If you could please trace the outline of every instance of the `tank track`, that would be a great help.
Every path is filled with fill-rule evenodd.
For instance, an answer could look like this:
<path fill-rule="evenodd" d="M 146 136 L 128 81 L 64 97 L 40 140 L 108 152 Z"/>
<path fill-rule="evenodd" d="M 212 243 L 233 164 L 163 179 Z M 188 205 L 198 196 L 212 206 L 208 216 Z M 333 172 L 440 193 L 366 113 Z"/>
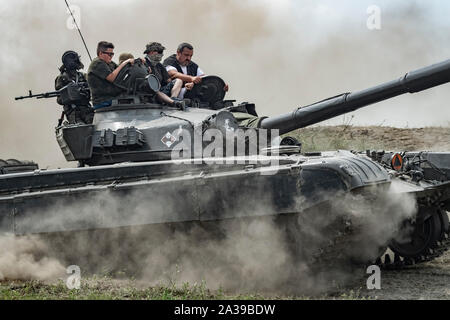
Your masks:
<path fill-rule="evenodd" d="M 379 257 L 374 263 L 383 269 L 393 270 L 394 269 L 401 269 L 413 265 L 426 262 L 431 261 L 439 257 L 447 251 L 450 247 L 450 236 L 449 232 L 445 232 L 439 241 L 436 242 L 435 246 L 428 248 L 428 252 L 417 257 L 411 258 L 406 258 L 399 255 L 395 253 L 389 253 L 385 253 L 383 257 Z M 391 256 L 392 254 L 395 256 L 392 260 Z"/>
<path fill-rule="evenodd" d="M 450 227 L 448 218 L 448 214 L 446 211 L 441 209 L 439 214 L 443 215 L 447 215 L 446 218 L 440 217 L 441 224 L 443 229 L 438 239 L 431 244 L 419 255 L 415 257 L 404 257 L 394 252 L 386 252 L 374 262 L 383 269 L 399 269 L 421 263 L 428 262 L 437 258 L 444 254 L 450 247 Z"/>
<path fill-rule="evenodd" d="M 305 263 L 316 273 L 327 272 L 331 265 L 333 268 L 354 267 L 357 265 L 361 265 L 361 263 L 357 263 L 349 262 L 350 253 L 348 248 L 353 248 L 355 231 L 353 226 L 346 221 L 345 217 L 342 217 L 338 220 L 337 220 L 325 230 L 321 231 L 328 235 L 327 239 L 321 243 L 318 247 L 308 253 L 301 258 L 303 263 Z M 297 247 L 303 247 L 303 242 L 297 242 L 292 252 L 295 255 L 298 251 Z"/>
<path fill-rule="evenodd" d="M 315 253 L 308 262 L 312 266 L 315 268 L 327 268 L 331 265 L 336 264 L 345 265 L 348 260 L 348 254 L 347 250 L 354 245 L 352 239 L 353 231 L 350 229 L 338 233 L 333 239 L 329 241 L 328 245 L 321 248 L 320 251 Z"/>
<path fill-rule="evenodd" d="M 392 270 L 400 269 L 417 264 L 431 261 L 443 255 L 450 247 L 450 228 L 448 218 L 446 222 L 441 220 L 441 224 L 446 225 L 446 230 L 444 230 L 438 239 L 425 250 L 421 255 L 414 257 L 404 257 L 390 250 L 387 250 L 371 264 L 377 264 L 380 268 Z M 388 170 L 391 170 L 390 166 L 383 162 L 381 158 L 385 151 L 381 153 L 371 152 L 371 159 L 379 163 Z M 445 213 L 446 212 L 440 204 L 434 203 L 435 206 Z M 402 173 L 411 181 L 412 176 L 407 172 Z M 429 204 L 433 203 L 433 199 L 428 198 L 427 200 Z"/>
<path fill-rule="evenodd" d="M 353 266 L 356 267 L 366 265 L 378 265 L 381 269 L 388 270 L 398 270 L 421 263 L 429 262 L 443 255 L 450 247 L 450 227 L 447 226 L 447 230 L 443 232 L 437 241 L 436 241 L 420 255 L 416 257 L 404 257 L 390 250 L 391 249 L 384 250 L 383 254 L 374 261 L 370 261 L 366 263 L 356 260 L 352 262 Z M 312 266 L 323 266 L 327 267 L 330 265 L 341 262 L 345 262 L 352 254 L 347 250 L 355 245 L 353 238 L 355 230 L 351 227 L 347 228 L 341 229 L 333 239 L 329 241 L 328 245 L 324 246 L 320 251 L 315 254 L 309 262 Z"/>
<path fill-rule="evenodd" d="M 392 252 L 384 254 L 375 261 L 372 261 L 365 264 L 358 261 L 352 263 L 354 267 L 369 265 L 377 265 L 384 270 L 399 270 L 418 264 L 431 261 L 443 255 L 450 247 L 450 236 L 448 232 L 444 234 L 441 240 L 437 242 L 434 248 L 429 248 L 428 253 L 414 258 L 406 258 Z M 312 266 L 326 268 L 340 261 L 344 261 L 348 258 L 345 253 L 341 254 L 354 244 L 351 240 L 351 234 L 342 234 L 341 237 L 337 238 L 315 255 L 309 262 Z"/>

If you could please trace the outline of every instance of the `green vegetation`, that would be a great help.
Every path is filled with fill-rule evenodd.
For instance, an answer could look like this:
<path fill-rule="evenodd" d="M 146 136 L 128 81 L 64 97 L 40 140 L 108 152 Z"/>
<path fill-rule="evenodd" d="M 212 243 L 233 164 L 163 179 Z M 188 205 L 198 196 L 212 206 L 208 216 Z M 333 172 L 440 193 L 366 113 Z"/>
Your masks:
<path fill-rule="evenodd" d="M 303 300 L 314 299 L 334 299 L 343 300 L 366 299 L 361 293 L 360 289 L 356 289 L 341 290 L 337 293 L 314 297 L 306 296 L 274 296 L 254 293 L 240 294 L 236 294 L 224 293 L 223 290 L 212 291 L 208 289 L 205 283 L 195 284 L 184 283 L 180 288 L 174 285 L 168 285 L 146 286 L 142 283 L 132 280 L 119 280 L 106 277 L 101 278 L 95 277 L 85 279 L 81 279 L 81 285 L 80 289 L 68 289 L 64 281 L 60 280 L 54 283 L 47 283 L 35 280 L 29 281 L 0 281 L 0 300 L 214 300 L 218 299 L 223 300 L 249 300 L 282 299 L 286 300 L 299 299 Z"/>
<path fill-rule="evenodd" d="M 225 295 L 221 289 L 214 292 L 208 290 L 205 283 L 195 284 L 184 283 L 181 287 L 170 285 L 145 286 L 141 283 L 131 280 L 120 280 L 104 277 L 102 278 L 92 277 L 87 279 L 81 279 L 81 284 L 80 289 L 68 289 L 64 281 L 60 280 L 54 283 L 47 283 L 35 280 L 29 281 L 4 281 L 0 282 L 0 300 L 22 300 L 26 299 L 39 300 L 114 300 L 118 299 L 135 300 L 149 299 L 156 300 L 181 300 L 230 299 L 265 299 L 262 295 L 253 294 L 243 295 Z"/>

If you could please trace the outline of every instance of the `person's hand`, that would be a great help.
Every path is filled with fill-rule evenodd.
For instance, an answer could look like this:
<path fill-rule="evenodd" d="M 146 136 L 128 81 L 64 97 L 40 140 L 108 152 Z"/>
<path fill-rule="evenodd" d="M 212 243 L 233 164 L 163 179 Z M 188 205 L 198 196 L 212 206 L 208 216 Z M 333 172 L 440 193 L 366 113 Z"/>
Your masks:
<path fill-rule="evenodd" d="M 187 84 L 186 82 L 185 87 L 187 90 L 192 90 L 194 86 L 194 83 L 192 82 L 188 83 Z"/>
<path fill-rule="evenodd" d="M 202 78 L 197 76 L 193 77 L 192 76 L 191 81 L 195 84 L 197 84 L 201 82 L 202 80 Z"/>
<path fill-rule="evenodd" d="M 229 88 L 228 84 L 225 84 L 224 88 L 223 88 L 225 92 L 228 92 Z"/>
<path fill-rule="evenodd" d="M 124 64 L 129 63 L 133 65 L 134 63 L 134 59 L 132 58 L 128 59 L 124 62 L 126 63 Z"/>

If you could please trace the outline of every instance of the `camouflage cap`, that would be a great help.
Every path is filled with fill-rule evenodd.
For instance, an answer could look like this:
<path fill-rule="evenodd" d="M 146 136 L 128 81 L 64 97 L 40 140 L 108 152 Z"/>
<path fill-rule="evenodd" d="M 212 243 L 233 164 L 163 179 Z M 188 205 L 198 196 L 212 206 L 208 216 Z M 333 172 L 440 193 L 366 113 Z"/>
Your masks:
<path fill-rule="evenodd" d="M 155 42 L 151 42 L 146 45 L 146 50 L 145 48 L 144 54 L 146 54 L 150 52 L 151 51 L 161 51 L 165 50 L 165 48 L 161 43 Z"/>

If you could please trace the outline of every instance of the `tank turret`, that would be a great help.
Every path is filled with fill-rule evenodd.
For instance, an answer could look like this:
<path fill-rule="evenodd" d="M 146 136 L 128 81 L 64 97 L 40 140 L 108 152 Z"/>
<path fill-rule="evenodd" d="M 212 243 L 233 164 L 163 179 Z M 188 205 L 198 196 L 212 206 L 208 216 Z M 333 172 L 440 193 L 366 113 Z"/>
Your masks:
<path fill-rule="evenodd" d="M 244 103 L 234 106 L 232 101 L 224 101 L 223 82 L 219 77 L 206 77 L 196 90 L 197 99 L 192 99 L 188 108 L 181 108 L 147 102 L 138 95 L 122 96 L 113 101 L 113 106 L 95 111 L 94 124 L 87 126 L 64 126 L 57 129 L 58 141 L 68 160 L 77 160 L 90 165 L 96 165 L 130 161 L 172 160 L 174 150 L 180 141 L 186 142 L 186 137 L 180 138 L 182 132 L 187 132 L 190 140 L 190 157 L 203 157 L 202 152 L 194 152 L 194 135 L 202 135 L 209 129 L 218 129 L 225 136 L 231 132 L 236 132 L 238 128 L 245 130 L 278 129 L 279 135 L 323 121 L 402 94 L 422 91 L 450 81 L 450 59 L 443 62 L 411 72 L 398 79 L 358 92 L 341 94 L 295 110 L 287 114 L 271 117 L 258 117 L 253 104 Z M 264 148 L 270 147 L 271 136 L 266 144 L 246 141 L 245 149 L 258 153 Z M 249 143 L 257 144 L 256 148 L 248 147 Z M 202 148 L 206 147 L 207 143 L 202 143 Z"/>

